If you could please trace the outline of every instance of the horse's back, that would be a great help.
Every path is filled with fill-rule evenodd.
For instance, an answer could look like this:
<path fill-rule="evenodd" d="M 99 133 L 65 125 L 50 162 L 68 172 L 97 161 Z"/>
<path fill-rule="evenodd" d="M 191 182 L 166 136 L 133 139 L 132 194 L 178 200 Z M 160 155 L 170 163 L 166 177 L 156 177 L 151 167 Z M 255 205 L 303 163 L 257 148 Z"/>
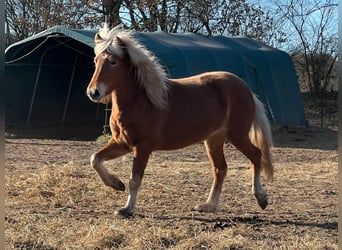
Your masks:
<path fill-rule="evenodd" d="M 234 74 L 229 72 L 210 72 L 200 75 L 204 82 L 210 85 L 215 85 L 219 92 L 221 98 L 225 100 L 227 109 L 226 122 L 226 130 L 232 131 L 229 133 L 246 133 L 250 129 L 252 122 L 254 118 L 255 109 L 255 105 L 252 93 L 247 85 L 241 78 Z"/>
<path fill-rule="evenodd" d="M 198 100 L 196 101 L 203 100 L 212 99 L 212 102 L 218 105 L 219 109 L 223 107 L 228 108 L 227 106 L 237 108 L 234 106 L 244 106 L 249 105 L 253 106 L 254 103 L 252 94 L 247 85 L 241 78 L 234 74 L 229 72 L 221 71 L 215 71 L 211 72 L 208 72 L 186 78 L 182 78 L 173 80 L 178 88 L 177 94 L 187 91 L 189 91 L 189 96 L 188 98 L 192 97 Z"/>
<path fill-rule="evenodd" d="M 163 140 L 163 149 L 168 149 L 179 148 L 196 142 L 205 140 L 210 134 L 217 133 L 217 131 L 223 131 L 227 129 L 227 120 L 232 112 L 231 108 L 236 105 L 232 102 L 239 102 L 237 95 L 236 97 L 234 91 L 239 95 L 243 95 L 248 89 L 242 80 L 233 74 L 226 72 L 210 72 L 190 77 L 178 79 L 170 79 L 169 86 L 169 94 L 168 107 L 165 111 L 163 118 L 163 126 L 162 130 Z"/>

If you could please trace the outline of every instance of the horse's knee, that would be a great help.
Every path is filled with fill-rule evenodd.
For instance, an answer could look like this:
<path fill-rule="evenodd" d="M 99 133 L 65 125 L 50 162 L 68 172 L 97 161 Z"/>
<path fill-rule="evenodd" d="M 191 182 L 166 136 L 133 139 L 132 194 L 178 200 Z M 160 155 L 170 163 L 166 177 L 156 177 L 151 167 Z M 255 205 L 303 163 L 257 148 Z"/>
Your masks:
<path fill-rule="evenodd" d="M 223 165 L 225 166 L 221 166 L 220 168 L 216 167 L 214 169 L 214 178 L 217 180 L 215 181 L 223 182 L 224 178 L 226 177 L 227 171 L 227 165 Z"/>
<path fill-rule="evenodd" d="M 99 162 L 99 158 L 95 152 L 94 155 L 93 153 L 90 157 L 90 166 L 96 169 L 97 168 L 100 161 Z"/>
<path fill-rule="evenodd" d="M 216 171 L 217 175 L 224 177 L 226 176 L 227 172 L 227 165 L 225 164 L 221 164 L 223 165 L 218 168 L 216 168 Z"/>
<path fill-rule="evenodd" d="M 108 186 L 116 190 L 123 191 L 125 190 L 125 186 L 121 180 L 115 175 L 107 171 L 107 169 L 103 166 L 102 162 L 103 162 L 99 157 L 97 153 L 95 153 L 91 155 L 90 160 L 90 164 L 96 171 L 106 186 Z"/>

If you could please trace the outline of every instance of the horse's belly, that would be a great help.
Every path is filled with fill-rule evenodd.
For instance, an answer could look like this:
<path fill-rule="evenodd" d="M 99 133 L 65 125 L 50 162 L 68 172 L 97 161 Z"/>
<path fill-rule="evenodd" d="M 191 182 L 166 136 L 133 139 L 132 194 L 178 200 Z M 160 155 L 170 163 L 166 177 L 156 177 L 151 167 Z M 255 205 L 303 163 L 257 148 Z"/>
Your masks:
<path fill-rule="evenodd" d="M 183 148 L 188 146 L 202 141 L 205 140 L 206 137 L 205 136 L 199 137 L 192 136 L 194 137 L 185 137 L 179 136 L 176 138 L 169 138 L 161 143 L 159 150 L 171 150 Z"/>
<path fill-rule="evenodd" d="M 221 130 L 226 122 L 227 112 L 227 106 L 225 98 L 219 89 L 214 85 L 191 84 L 187 85 L 178 84 L 173 86 L 169 99 L 169 105 L 163 116 L 162 129 L 160 134 L 161 140 L 161 149 L 175 149 L 184 147 L 204 140 L 210 135 L 216 131 Z"/>
<path fill-rule="evenodd" d="M 186 119 L 180 120 L 180 117 L 171 122 L 171 120 L 164 128 L 163 132 L 161 136 L 160 150 L 169 150 L 182 148 L 204 140 L 210 135 L 214 133 L 218 130 L 222 129 L 223 123 L 223 118 L 214 118 L 207 114 L 203 113 L 201 117 L 195 116 L 195 117 L 190 115 Z"/>

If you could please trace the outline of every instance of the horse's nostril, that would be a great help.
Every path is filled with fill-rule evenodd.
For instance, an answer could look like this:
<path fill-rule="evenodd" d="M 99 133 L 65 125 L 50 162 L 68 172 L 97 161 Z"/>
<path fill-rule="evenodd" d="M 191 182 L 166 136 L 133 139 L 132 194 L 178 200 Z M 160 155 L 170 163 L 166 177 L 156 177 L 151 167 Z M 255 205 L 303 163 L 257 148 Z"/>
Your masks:
<path fill-rule="evenodd" d="M 97 99 L 100 95 L 99 91 L 96 89 L 94 89 L 96 90 L 91 93 L 92 98 Z"/>
<path fill-rule="evenodd" d="M 96 88 L 95 91 L 93 95 L 94 98 L 98 98 L 100 95 L 100 93 Z"/>

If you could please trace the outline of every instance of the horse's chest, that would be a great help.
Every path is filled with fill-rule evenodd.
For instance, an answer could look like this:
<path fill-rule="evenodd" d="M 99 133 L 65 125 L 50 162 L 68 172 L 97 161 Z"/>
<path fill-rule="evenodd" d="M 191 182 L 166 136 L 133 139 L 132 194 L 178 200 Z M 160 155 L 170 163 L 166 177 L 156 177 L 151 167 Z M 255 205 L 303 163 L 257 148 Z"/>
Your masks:
<path fill-rule="evenodd" d="M 112 117 L 111 120 L 111 127 L 112 137 L 117 141 L 121 143 L 124 143 L 130 146 L 134 146 L 140 136 L 139 128 L 138 127 L 135 122 L 131 120 L 127 120 L 122 117 Z"/>

